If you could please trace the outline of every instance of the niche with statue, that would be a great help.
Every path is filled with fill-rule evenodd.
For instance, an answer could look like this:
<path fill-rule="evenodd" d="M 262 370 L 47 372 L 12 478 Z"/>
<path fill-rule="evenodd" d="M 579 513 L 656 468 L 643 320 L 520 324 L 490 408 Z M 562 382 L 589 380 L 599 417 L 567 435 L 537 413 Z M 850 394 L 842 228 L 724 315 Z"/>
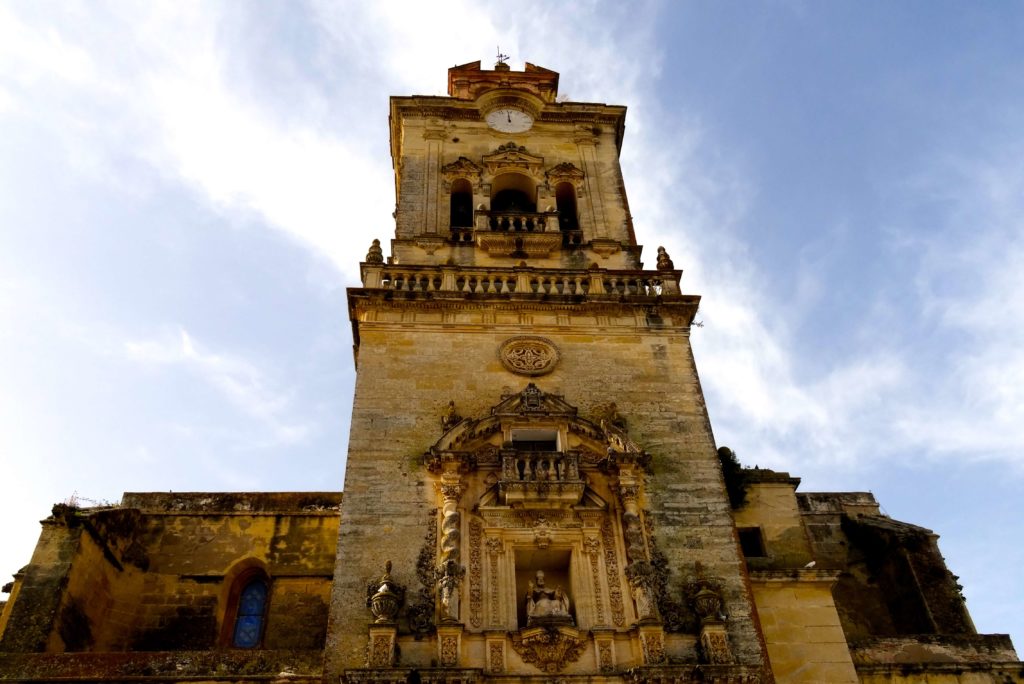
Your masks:
<path fill-rule="evenodd" d="M 515 554 L 515 568 L 517 603 L 517 623 L 520 628 L 537 627 L 576 626 L 575 603 L 573 599 L 571 564 L 571 551 L 567 549 L 518 549 Z"/>

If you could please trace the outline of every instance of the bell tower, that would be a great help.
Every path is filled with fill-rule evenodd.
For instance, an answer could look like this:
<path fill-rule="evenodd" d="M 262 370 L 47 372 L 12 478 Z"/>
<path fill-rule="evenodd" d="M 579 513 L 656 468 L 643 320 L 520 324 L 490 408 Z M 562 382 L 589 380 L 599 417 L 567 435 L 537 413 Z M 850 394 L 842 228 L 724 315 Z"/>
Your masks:
<path fill-rule="evenodd" d="M 642 267 L 619 163 L 626 111 L 623 106 L 558 101 L 558 73 L 528 63 L 521 72 L 500 61 L 490 70 L 475 62 L 448 69 L 448 97 L 392 97 L 390 108 L 391 151 L 396 183 L 395 232 L 388 257 L 376 239 L 361 266 L 362 286 L 347 293 L 358 367 L 326 655 L 328 681 L 479 681 L 491 677 L 537 681 L 562 675 L 683 681 L 757 682 L 765 679 L 766 657 L 689 340 L 699 297 L 680 292 L 681 273 L 660 247 L 654 269 Z"/>

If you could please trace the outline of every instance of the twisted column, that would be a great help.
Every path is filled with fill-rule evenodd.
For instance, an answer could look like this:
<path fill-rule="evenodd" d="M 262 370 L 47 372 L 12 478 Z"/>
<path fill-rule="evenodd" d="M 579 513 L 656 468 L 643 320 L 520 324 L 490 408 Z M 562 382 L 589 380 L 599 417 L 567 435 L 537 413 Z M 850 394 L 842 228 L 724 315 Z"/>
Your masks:
<path fill-rule="evenodd" d="M 459 563 L 461 551 L 460 547 L 461 517 L 458 511 L 458 502 L 462 492 L 462 488 L 458 475 L 450 476 L 446 474 L 442 478 L 440 489 L 443 498 L 440 549 L 440 561 L 437 573 L 439 594 L 441 602 L 442 621 L 457 622 L 459 618 L 459 594 L 458 589 L 464 570 Z"/>

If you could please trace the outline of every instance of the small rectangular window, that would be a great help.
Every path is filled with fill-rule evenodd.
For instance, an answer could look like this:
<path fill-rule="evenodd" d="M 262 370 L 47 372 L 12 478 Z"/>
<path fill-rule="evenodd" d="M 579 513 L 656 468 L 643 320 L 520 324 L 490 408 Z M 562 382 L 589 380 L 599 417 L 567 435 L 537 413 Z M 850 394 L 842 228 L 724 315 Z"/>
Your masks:
<path fill-rule="evenodd" d="M 760 527 L 749 527 L 745 528 L 738 528 L 739 541 L 744 556 L 748 558 L 760 558 L 766 556 L 765 547 L 762 533 Z"/>
<path fill-rule="evenodd" d="M 544 429 L 512 429 L 512 445 L 517 451 L 530 452 L 551 452 L 558 451 L 558 434 L 556 430 Z"/>

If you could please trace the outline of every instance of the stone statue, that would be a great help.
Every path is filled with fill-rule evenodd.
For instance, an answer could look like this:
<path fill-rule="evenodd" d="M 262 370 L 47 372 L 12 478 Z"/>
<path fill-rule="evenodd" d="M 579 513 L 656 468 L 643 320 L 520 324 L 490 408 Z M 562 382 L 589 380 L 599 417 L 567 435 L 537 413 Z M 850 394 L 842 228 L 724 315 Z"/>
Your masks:
<path fill-rule="evenodd" d="M 636 605 L 638 617 L 640 621 L 645 621 L 656 620 L 657 616 L 649 589 L 644 582 L 637 582 L 631 588 L 631 593 Z"/>
<path fill-rule="evenodd" d="M 459 423 L 463 418 L 457 414 L 454 400 L 450 400 L 442 417 L 442 430 L 446 432 Z"/>
<path fill-rule="evenodd" d="M 538 624 L 574 624 L 569 611 L 570 604 L 568 596 L 563 592 L 560 586 L 552 589 L 545 586 L 545 578 L 543 570 L 538 570 L 534 581 L 529 582 L 526 597 L 527 626 L 532 626 Z"/>
<path fill-rule="evenodd" d="M 441 605 L 441 621 L 446 622 L 458 622 L 459 616 L 459 594 L 458 589 L 460 577 L 459 567 L 453 561 L 449 561 L 446 565 L 444 573 L 438 581 Z"/>
<path fill-rule="evenodd" d="M 657 250 L 657 259 L 656 266 L 657 270 L 668 271 L 674 270 L 674 264 L 663 246 L 659 246 Z"/>

